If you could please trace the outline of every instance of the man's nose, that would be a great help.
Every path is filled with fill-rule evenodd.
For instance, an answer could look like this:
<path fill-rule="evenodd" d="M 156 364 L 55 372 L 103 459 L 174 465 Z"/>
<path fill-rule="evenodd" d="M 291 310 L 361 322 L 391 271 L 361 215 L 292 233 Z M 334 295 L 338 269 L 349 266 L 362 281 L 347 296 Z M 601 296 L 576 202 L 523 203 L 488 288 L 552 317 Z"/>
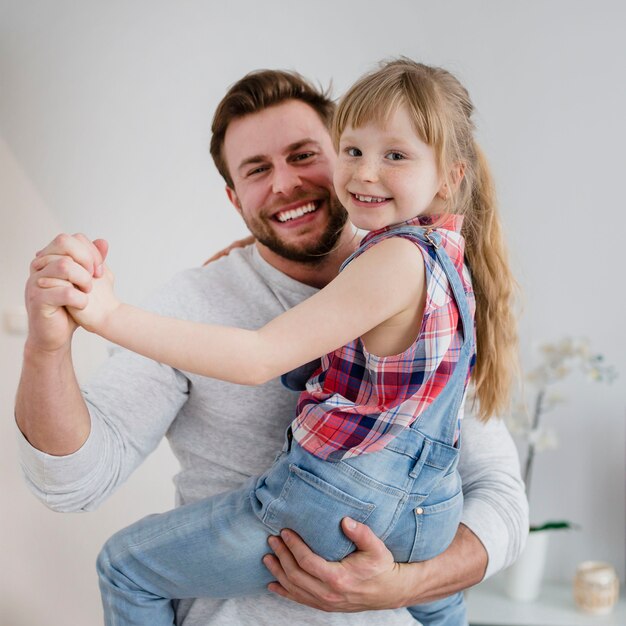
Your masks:
<path fill-rule="evenodd" d="M 301 180 L 299 174 L 293 167 L 288 164 L 282 164 L 274 167 L 272 179 L 272 191 L 277 194 L 288 194 L 301 185 Z"/>

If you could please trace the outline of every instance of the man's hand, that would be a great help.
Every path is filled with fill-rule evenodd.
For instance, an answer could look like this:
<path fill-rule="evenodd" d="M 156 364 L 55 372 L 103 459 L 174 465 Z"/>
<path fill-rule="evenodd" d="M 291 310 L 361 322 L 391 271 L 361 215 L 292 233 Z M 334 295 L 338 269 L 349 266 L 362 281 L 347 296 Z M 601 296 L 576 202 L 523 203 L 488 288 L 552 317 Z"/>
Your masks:
<path fill-rule="evenodd" d="M 204 262 L 203 265 L 207 265 L 212 262 L 217 260 L 229 254 L 233 250 L 238 248 L 245 247 L 255 242 L 256 240 L 254 236 L 250 235 L 245 238 L 235 241 L 225 248 L 216 253 Z"/>
<path fill-rule="evenodd" d="M 279 582 L 269 584 L 269 590 L 291 600 L 324 611 L 356 612 L 365 610 L 395 608 L 408 605 L 407 587 L 401 583 L 402 569 L 406 566 L 394 562 L 393 555 L 368 527 L 346 517 L 342 522 L 343 533 L 356 545 L 358 550 L 339 562 L 329 562 L 312 552 L 295 532 L 286 530 L 281 533 L 281 537 L 270 537 L 269 543 L 275 555 L 266 555 L 264 563 Z"/>
<path fill-rule="evenodd" d="M 269 544 L 275 554 L 264 557 L 264 563 L 278 581 L 269 585 L 269 590 L 291 600 L 320 610 L 336 612 L 349 612 L 398 608 L 424 603 L 443 598 L 480 582 L 484 577 L 488 561 L 487 551 L 476 535 L 465 525 L 461 524 L 452 543 L 443 553 L 427 561 L 407 563 L 394 563 L 393 555 L 368 527 L 350 520 L 354 526 L 350 526 L 348 518 L 344 518 L 342 525 L 344 533 L 356 546 L 358 550 L 339 562 L 328 562 L 311 551 L 294 531 L 283 530 L 280 537 L 270 537 Z"/>
<path fill-rule="evenodd" d="M 58 236 L 47 246 L 38 252 L 30 267 L 30 276 L 26 284 L 25 297 L 29 323 L 29 331 L 25 346 L 22 373 L 16 397 L 15 415 L 18 426 L 31 445 L 51 455 L 68 455 L 79 449 L 87 439 L 91 428 L 91 420 L 75 376 L 71 353 L 71 340 L 76 324 L 65 308 L 71 306 L 79 307 L 85 304 L 94 278 L 101 276 L 103 263 L 107 253 L 107 243 L 102 240 L 91 241 L 82 234 Z"/>
<path fill-rule="evenodd" d="M 53 352 L 62 348 L 67 348 L 76 325 L 65 308 L 67 306 L 80 308 L 87 304 L 87 293 L 91 291 L 93 278 L 102 276 L 102 265 L 106 257 L 108 246 L 104 240 L 96 240 L 92 242 L 82 234 L 71 235 L 61 234 L 37 254 L 30 267 L 30 276 L 26 284 L 25 297 L 29 321 L 29 334 L 27 342 L 30 348 L 44 352 Z"/>

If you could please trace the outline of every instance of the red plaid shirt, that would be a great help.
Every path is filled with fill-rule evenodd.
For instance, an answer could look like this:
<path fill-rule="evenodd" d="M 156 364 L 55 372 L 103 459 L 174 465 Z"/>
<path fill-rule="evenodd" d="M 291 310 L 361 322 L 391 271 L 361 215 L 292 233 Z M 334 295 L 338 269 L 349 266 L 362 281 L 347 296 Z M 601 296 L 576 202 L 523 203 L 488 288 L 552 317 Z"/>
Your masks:
<path fill-rule="evenodd" d="M 446 275 L 434 258 L 434 249 L 411 238 L 420 249 L 425 263 L 427 292 L 422 326 L 417 340 L 401 354 L 381 357 L 368 353 L 360 338 L 322 357 L 321 367 L 309 380 L 299 399 L 296 418 L 292 424 L 293 438 L 305 449 L 319 458 L 338 460 L 382 449 L 405 428 L 411 425 L 439 394 L 449 379 L 456 365 L 463 340 L 461 319 Z M 460 233 L 462 216 L 449 216 L 437 228 L 443 246 L 459 273 L 469 300 L 470 310 L 474 316 L 475 304 L 469 271 L 464 264 L 464 240 Z M 367 250 L 373 237 L 386 232 L 395 237 L 390 226 L 370 233 L 361 242 L 359 252 Z M 433 218 L 417 217 L 405 223 L 424 226 L 433 223 Z M 475 358 L 472 358 L 466 380 L 467 384 Z"/>

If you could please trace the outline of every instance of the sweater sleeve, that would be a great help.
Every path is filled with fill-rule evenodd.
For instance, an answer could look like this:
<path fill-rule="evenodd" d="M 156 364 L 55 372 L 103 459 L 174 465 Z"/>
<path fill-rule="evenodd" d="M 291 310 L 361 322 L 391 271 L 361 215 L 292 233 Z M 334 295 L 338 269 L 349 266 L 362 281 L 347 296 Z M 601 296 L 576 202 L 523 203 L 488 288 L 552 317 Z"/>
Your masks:
<path fill-rule="evenodd" d="M 529 528 L 528 505 L 523 482 L 521 478 L 518 454 L 511 437 L 503 422 L 495 418 L 484 424 L 468 414 L 462 422 L 462 442 L 459 466 L 463 486 L 464 502 L 462 522 L 480 539 L 488 553 L 488 563 L 485 579 L 513 563 L 524 547 Z"/>
<path fill-rule="evenodd" d="M 91 417 L 91 428 L 89 436 L 81 448 L 72 454 L 64 456 L 53 456 L 33 448 L 16 426 L 22 471 L 30 490 L 50 509 L 62 512 L 92 511 L 117 489 L 151 452 L 156 448 L 187 398 L 187 380 L 180 372 L 118 348 L 96 374 L 92 383 L 82 388 L 83 396 Z"/>
<path fill-rule="evenodd" d="M 87 385 L 80 388 L 91 419 L 90 434 L 81 448 L 72 454 L 64 456 L 52 456 L 33 447 L 16 427 L 21 466 L 28 488 L 50 509 L 62 512 L 90 511 L 96 508 L 115 491 L 159 444 L 188 398 L 189 381 L 184 373 L 115 346 L 111 355 L 97 370 Z M 189 300 L 185 296 L 189 286 L 185 275 L 180 275 L 152 296 L 146 304 L 148 308 L 165 314 L 184 315 L 180 303 Z"/>

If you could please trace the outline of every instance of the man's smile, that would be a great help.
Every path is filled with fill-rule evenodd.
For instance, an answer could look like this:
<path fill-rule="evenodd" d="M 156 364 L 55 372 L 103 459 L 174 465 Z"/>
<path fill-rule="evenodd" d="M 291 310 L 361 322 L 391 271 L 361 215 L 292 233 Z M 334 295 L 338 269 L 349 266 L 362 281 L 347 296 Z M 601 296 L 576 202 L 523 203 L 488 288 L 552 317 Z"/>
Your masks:
<path fill-rule="evenodd" d="M 296 206 L 290 206 L 275 213 L 272 217 L 274 219 L 281 223 L 284 223 L 297 220 L 318 210 L 322 203 L 319 199 L 314 201 L 309 201 Z"/>

